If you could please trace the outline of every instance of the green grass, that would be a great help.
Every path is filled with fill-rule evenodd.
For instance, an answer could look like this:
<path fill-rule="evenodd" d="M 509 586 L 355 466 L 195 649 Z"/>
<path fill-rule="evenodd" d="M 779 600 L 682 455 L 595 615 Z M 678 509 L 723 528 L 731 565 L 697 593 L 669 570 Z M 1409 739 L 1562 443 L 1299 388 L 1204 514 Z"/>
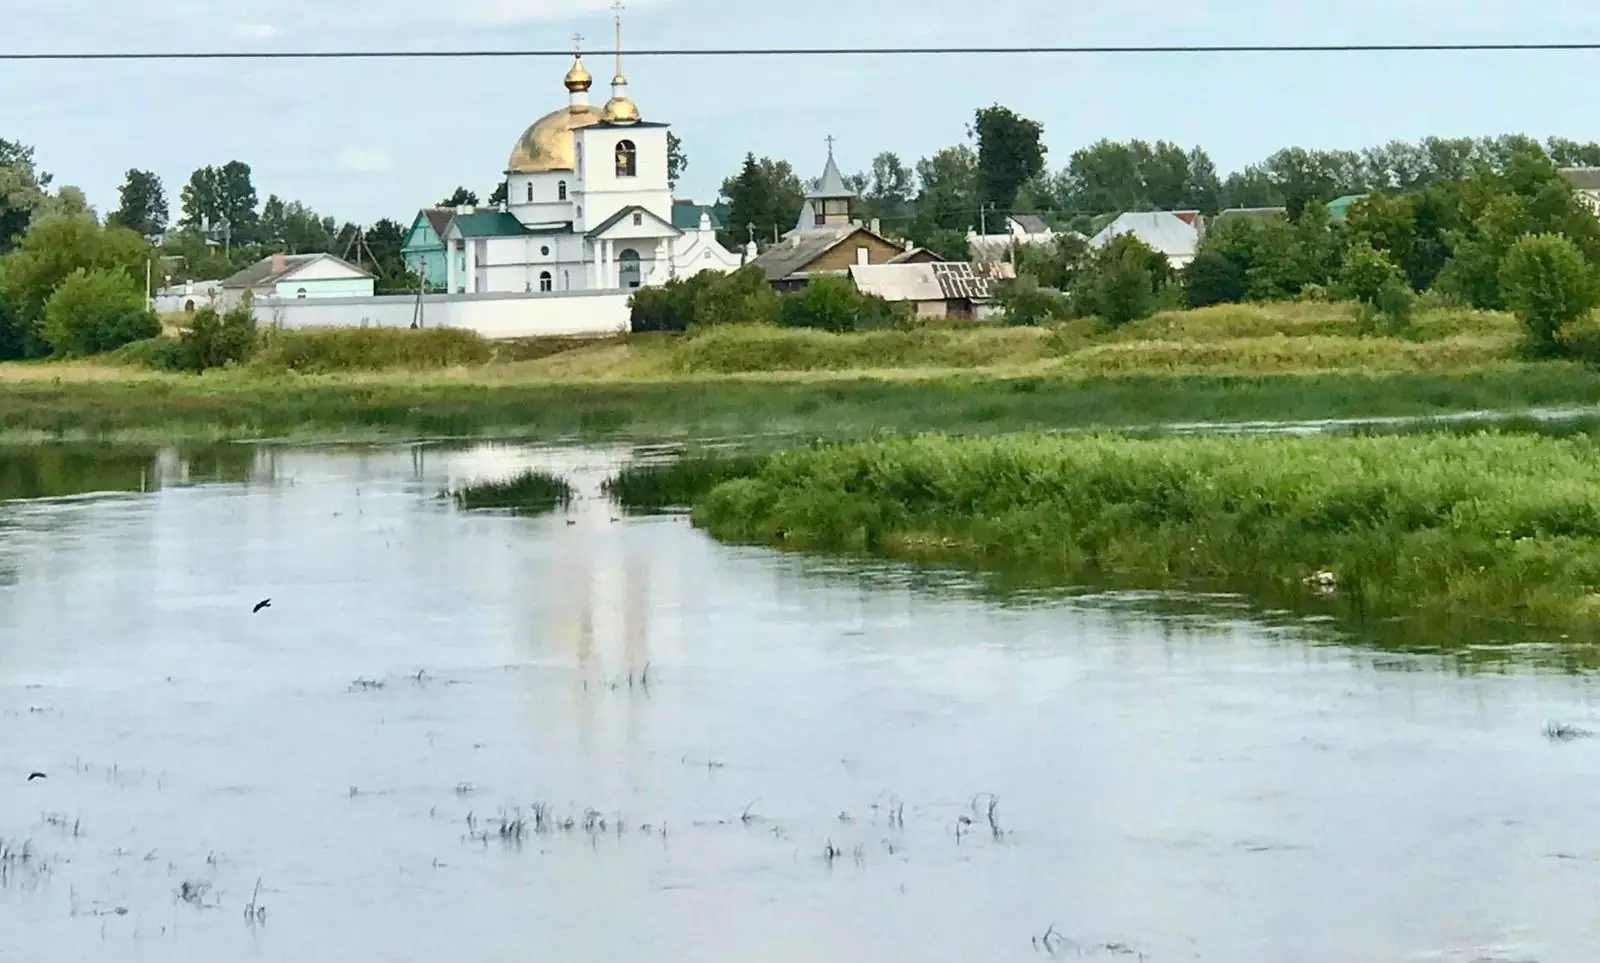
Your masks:
<path fill-rule="evenodd" d="M 1504 435 L 1364 438 L 1172 438 L 1157 440 L 1021 435 L 982 439 L 928 437 L 796 449 L 771 456 L 753 476 L 730 480 L 696 502 L 694 522 L 723 540 L 957 563 L 1026 573 L 1035 582 L 1145 588 L 1216 587 L 1268 600 L 1313 595 L 1303 580 L 1327 570 L 1338 580 L 1334 600 L 1345 615 L 1365 621 L 1412 615 L 1439 625 L 1489 625 L 1512 637 L 1532 626 L 1594 639 L 1600 607 L 1600 449 L 1593 440 Z"/>
<path fill-rule="evenodd" d="M 734 456 L 692 455 L 659 465 L 629 466 L 607 480 L 603 486 L 604 492 L 625 508 L 635 511 L 659 511 L 665 509 L 688 508 L 724 481 L 753 474 L 763 461 L 759 456 L 743 455 Z"/>
<path fill-rule="evenodd" d="M 552 511 L 570 504 L 574 496 L 574 491 L 564 478 L 537 470 L 527 470 L 509 479 L 495 482 L 482 482 L 465 486 L 451 493 L 456 504 L 464 510 L 505 509 L 529 513 L 538 513 Z"/>
<path fill-rule="evenodd" d="M 494 357 L 493 343 L 472 331 L 447 328 L 418 330 L 378 328 L 316 328 L 300 330 L 263 330 L 259 349 L 248 364 L 258 372 L 328 373 L 349 371 L 416 370 L 486 364 Z"/>
<path fill-rule="evenodd" d="M 1114 377 L 993 379 L 974 376 L 908 380 L 849 379 L 824 382 L 740 380 L 678 383 L 498 384 L 383 378 L 364 380 L 338 376 L 253 378 L 226 371 L 200 377 L 150 375 L 139 381 L 0 380 L 0 441 L 77 440 L 151 441 L 286 438 L 392 439 L 405 437 L 610 438 L 683 439 L 750 435 L 849 438 L 932 431 L 968 434 L 1131 427 L 1173 422 L 1437 415 L 1457 411 L 1600 405 L 1600 374 L 1572 363 L 1505 365 L 1467 374 L 1127 375 Z"/>

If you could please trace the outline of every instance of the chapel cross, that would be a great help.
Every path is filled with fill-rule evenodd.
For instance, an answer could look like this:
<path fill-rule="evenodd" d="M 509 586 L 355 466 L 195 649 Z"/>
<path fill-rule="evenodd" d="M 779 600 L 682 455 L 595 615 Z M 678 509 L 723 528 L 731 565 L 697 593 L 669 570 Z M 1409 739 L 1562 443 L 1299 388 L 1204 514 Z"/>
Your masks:
<path fill-rule="evenodd" d="M 574 33 L 572 38 L 575 46 L 575 51 L 577 55 L 581 56 L 582 50 L 582 43 L 584 38 L 580 31 L 580 33 Z"/>
<path fill-rule="evenodd" d="M 833 152 L 834 145 L 836 140 L 834 136 L 830 134 L 825 139 L 828 146 L 828 152 L 831 158 Z"/>

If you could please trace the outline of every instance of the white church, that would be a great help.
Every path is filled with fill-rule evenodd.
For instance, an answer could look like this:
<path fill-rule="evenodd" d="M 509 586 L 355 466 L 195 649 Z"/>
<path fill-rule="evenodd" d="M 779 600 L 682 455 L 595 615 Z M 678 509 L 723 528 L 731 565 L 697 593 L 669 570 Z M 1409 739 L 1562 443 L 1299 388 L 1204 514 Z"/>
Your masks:
<path fill-rule="evenodd" d="M 739 267 L 742 259 L 719 244 L 708 215 L 686 228 L 675 227 L 668 171 L 668 124 L 645 120 L 628 94 L 621 61 L 621 23 L 617 20 L 617 61 L 610 99 L 598 110 L 588 100 L 593 81 L 579 51 L 564 79 L 570 103 L 540 118 L 517 140 L 506 169 L 507 200 L 495 209 L 457 209 L 443 233 L 448 293 L 460 294 L 623 291 L 709 270 L 728 272 Z"/>

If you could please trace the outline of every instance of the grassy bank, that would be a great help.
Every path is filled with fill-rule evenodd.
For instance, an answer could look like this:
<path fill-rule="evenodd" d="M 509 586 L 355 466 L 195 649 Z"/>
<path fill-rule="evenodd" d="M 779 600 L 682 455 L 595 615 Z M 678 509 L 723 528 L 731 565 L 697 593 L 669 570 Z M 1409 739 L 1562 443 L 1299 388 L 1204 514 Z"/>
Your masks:
<path fill-rule="evenodd" d="M 988 378 L 973 376 L 895 380 L 858 378 L 823 381 L 735 380 L 609 384 L 508 383 L 330 376 L 149 376 L 129 381 L 101 380 L 93 367 L 60 380 L 0 380 L 0 441 L 81 440 L 167 441 L 254 438 L 384 438 L 457 436 L 678 438 L 755 435 L 841 438 L 930 431 L 976 433 L 1130 427 L 1173 422 L 1429 415 L 1469 410 L 1600 404 L 1600 375 L 1573 364 L 1507 365 L 1464 374 L 1406 373 L 1382 375 L 1339 373 L 1238 376 L 1176 374 L 1083 378 Z"/>
<path fill-rule="evenodd" d="M 695 522 L 723 540 L 956 562 L 1025 571 L 1042 581 L 1164 588 L 1193 584 L 1276 598 L 1314 592 L 1304 581 L 1320 572 L 1332 573 L 1335 599 L 1349 614 L 1367 619 L 1414 615 L 1439 620 L 1534 625 L 1592 638 L 1600 604 L 1600 508 L 1594 497 L 1600 451 L 1591 440 L 1516 436 L 1349 438 L 1198 438 L 1146 440 L 1019 435 L 987 439 L 922 438 L 797 449 L 773 455 L 751 476 L 729 481 L 698 500 Z"/>

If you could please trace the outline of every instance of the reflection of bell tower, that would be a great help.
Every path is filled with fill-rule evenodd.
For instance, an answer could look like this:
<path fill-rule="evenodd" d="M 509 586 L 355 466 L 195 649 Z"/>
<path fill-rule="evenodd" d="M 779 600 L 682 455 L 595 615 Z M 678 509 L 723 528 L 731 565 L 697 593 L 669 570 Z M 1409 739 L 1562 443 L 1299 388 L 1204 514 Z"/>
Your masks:
<path fill-rule="evenodd" d="M 631 669 L 641 669 L 649 663 L 648 640 L 648 607 L 649 603 L 648 572 L 637 555 L 629 553 L 625 558 L 623 568 L 623 656 L 625 664 Z"/>

